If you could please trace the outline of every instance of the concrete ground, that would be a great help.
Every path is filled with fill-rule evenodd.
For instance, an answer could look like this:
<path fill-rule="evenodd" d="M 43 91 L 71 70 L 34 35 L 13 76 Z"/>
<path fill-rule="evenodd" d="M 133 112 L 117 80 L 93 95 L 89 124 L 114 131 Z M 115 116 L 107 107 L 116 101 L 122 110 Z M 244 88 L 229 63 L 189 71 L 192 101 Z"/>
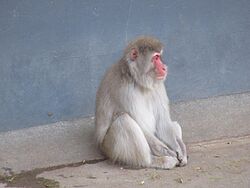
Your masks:
<path fill-rule="evenodd" d="M 171 105 L 171 109 L 172 119 L 179 121 L 183 128 L 184 140 L 187 143 L 189 152 L 189 164 L 185 167 L 179 167 L 172 170 L 140 169 L 128 169 L 125 167 L 111 164 L 101 156 L 95 147 L 93 140 L 94 127 L 92 118 L 79 119 L 74 121 L 62 122 L 9 132 L 0 133 L 0 188 L 5 187 L 29 187 L 33 188 L 58 187 L 118 187 L 165 187 L 169 186 L 174 187 L 250 187 L 250 118 L 250 93 L 244 93 L 235 95 L 218 97 L 174 104 Z"/>
<path fill-rule="evenodd" d="M 183 167 L 178 167 L 171 170 L 149 169 L 130 169 L 126 167 L 112 164 L 107 160 L 90 164 L 82 162 L 82 164 L 71 165 L 71 167 L 61 167 L 49 169 L 44 169 L 37 172 L 35 169 L 33 178 L 22 179 L 18 175 L 9 178 L 9 183 L 0 185 L 0 187 L 30 187 L 34 188 L 51 187 L 73 188 L 88 187 L 98 188 L 113 187 L 125 188 L 136 187 L 173 187 L 200 188 L 225 187 L 232 188 L 236 187 L 241 188 L 250 188 L 250 136 L 234 138 L 217 140 L 192 144 L 188 144 L 189 158 L 189 162 L 187 166 Z M 38 183 L 41 179 L 46 181 Z"/>
<path fill-rule="evenodd" d="M 70 167 L 44 172 L 37 176 L 55 180 L 59 182 L 61 187 L 101 187 L 99 188 L 112 187 L 126 188 L 137 187 L 179 187 L 196 188 L 226 187 L 231 188 L 235 187 L 248 188 L 250 187 L 250 136 L 237 138 L 213 141 L 194 144 L 189 146 L 189 163 L 186 167 L 181 167 L 170 170 L 144 169 L 127 169 L 122 166 L 114 165 L 111 164 L 107 161 L 100 162 L 95 164 L 87 164 L 76 167 Z"/>

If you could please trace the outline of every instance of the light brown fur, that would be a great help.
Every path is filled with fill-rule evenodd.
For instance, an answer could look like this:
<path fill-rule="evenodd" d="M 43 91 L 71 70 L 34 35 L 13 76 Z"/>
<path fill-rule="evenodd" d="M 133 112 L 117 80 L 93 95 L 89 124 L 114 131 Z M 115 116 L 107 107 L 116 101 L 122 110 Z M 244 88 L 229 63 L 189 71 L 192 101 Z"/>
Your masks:
<path fill-rule="evenodd" d="M 96 115 L 95 119 L 96 137 L 97 143 L 102 152 L 114 162 L 120 162 L 135 167 L 151 167 L 169 169 L 177 165 L 181 166 L 187 164 L 187 157 L 185 145 L 182 140 L 182 134 L 180 125 L 176 122 L 172 122 L 170 118 L 168 103 L 168 99 L 163 80 L 156 80 L 154 65 L 151 62 L 152 54 L 155 52 L 161 53 L 163 46 L 161 42 L 154 38 L 150 37 L 141 37 L 129 43 L 124 52 L 124 54 L 120 61 L 112 66 L 106 73 L 97 92 L 96 101 Z M 138 52 L 138 56 L 135 61 L 131 61 L 130 55 L 133 49 Z"/>

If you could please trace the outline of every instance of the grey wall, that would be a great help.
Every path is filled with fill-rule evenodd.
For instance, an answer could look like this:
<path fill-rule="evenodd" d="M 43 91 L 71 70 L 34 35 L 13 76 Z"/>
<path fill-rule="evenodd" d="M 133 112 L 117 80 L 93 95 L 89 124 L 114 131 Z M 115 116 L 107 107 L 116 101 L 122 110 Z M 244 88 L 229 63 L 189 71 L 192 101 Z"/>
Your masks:
<path fill-rule="evenodd" d="M 0 131 L 6 131 L 80 117 L 85 117 L 93 114 L 96 89 L 106 68 L 118 59 L 127 41 L 140 34 L 154 35 L 163 41 L 166 45 L 164 58 L 169 67 L 169 75 L 167 81 L 168 94 L 172 101 L 182 101 L 221 95 L 250 91 L 250 0 L 165 0 L 157 1 L 153 0 L 135 1 L 114 0 L 106 1 L 79 1 L 62 0 L 52 1 L 4 0 L 0 0 Z"/>

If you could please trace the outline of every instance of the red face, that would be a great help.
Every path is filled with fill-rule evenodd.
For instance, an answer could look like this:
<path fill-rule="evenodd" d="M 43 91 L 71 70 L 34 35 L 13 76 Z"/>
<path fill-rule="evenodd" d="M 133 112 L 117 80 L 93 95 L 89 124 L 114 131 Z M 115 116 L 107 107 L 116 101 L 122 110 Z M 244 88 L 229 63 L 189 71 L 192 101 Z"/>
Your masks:
<path fill-rule="evenodd" d="M 165 79 L 165 78 L 167 74 L 167 66 L 164 64 L 163 63 L 161 60 L 161 54 L 159 53 L 154 53 L 152 58 L 152 62 L 154 65 L 157 79 L 160 80 Z"/>

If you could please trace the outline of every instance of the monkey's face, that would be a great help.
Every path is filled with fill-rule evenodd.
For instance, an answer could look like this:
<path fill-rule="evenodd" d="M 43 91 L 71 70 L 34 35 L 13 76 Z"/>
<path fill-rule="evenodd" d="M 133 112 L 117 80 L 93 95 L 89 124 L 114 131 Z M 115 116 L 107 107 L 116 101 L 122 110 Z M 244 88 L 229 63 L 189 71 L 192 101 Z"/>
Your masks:
<path fill-rule="evenodd" d="M 128 48 L 126 52 L 127 52 L 126 58 L 128 62 L 130 73 L 137 83 L 144 87 L 149 88 L 154 88 L 155 84 L 164 81 L 166 77 L 167 73 L 167 67 L 162 61 L 162 51 L 163 51 L 160 44 L 156 41 L 148 41 L 142 40 L 144 41 L 136 41 L 136 45 Z"/>
<path fill-rule="evenodd" d="M 130 53 L 130 57 L 129 59 L 130 65 L 130 69 L 133 70 L 134 74 L 137 77 L 141 77 L 144 79 L 151 79 L 156 81 L 158 80 L 160 81 L 165 80 L 167 73 L 167 67 L 162 61 L 162 49 L 161 52 L 150 51 L 146 51 L 140 52 L 136 49 L 132 49 Z"/>
<path fill-rule="evenodd" d="M 161 53 L 156 52 L 154 53 L 153 54 L 151 60 L 151 62 L 153 65 L 156 79 L 159 80 L 164 80 L 166 78 L 167 72 L 167 66 L 162 62 Z"/>
<path fill-rule="evenodd" d="M 167 75 L 167 66 L 163 63 L 162 58 L 162 51 L 161 53 L 157 52 L 150 52 L 146 58 L 145 58 L 143 63 L 144 69 L 147 75 L 148 75 L 153 78 L 151 79 L 162 81 L 160 80 L 165 80 L 165 79 Z"/>

